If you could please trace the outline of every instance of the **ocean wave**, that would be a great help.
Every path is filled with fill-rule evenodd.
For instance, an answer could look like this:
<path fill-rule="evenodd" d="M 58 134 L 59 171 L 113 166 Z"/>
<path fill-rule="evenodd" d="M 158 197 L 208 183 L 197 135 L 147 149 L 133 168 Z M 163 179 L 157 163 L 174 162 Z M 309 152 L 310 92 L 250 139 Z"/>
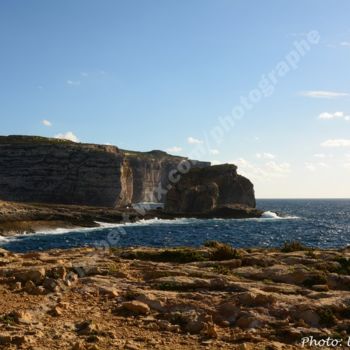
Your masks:
<path fill-rule="evenodd" d="M 278 220 L 295 219 L 299 219 L 299 217 L 297 216 L 287 216 L 289 215 L 284 216 L 280 216 L 276 213 L 272 211 L 266 211 L 262 214 L 261 219 Z"/>
<path fill-rule="evenodd" d="M 249 221 L 261 222 L 275 220 L 284 220 L 297 219 L 300 217 L 294 216 L 280 216 L 276 213 L 271 211 L 267 211 L 263 213 L 261 218 L 231 219 L 217 218 L 209 219 L 187 218 L 165 219 L 156 218 L 150 219 L 142 219 L 135 222 L 116 223 L 96 222 L 99 226 L 93 227 L 58 228 L 54 229 L 40 230 L 34 233 L 18 234 L 13 236 L 5 237 L 0 235 L 0 245 L 19 239 L 31 238 L 33 236 L 58 235 L 69 234 L 85 233 L 121 227 L 131 227 L 136 226 L 140 227 L 144 226 L 163 225 L 189 225 L 198 223 L 203 224 L 210 222 L 226 222 Z"/>

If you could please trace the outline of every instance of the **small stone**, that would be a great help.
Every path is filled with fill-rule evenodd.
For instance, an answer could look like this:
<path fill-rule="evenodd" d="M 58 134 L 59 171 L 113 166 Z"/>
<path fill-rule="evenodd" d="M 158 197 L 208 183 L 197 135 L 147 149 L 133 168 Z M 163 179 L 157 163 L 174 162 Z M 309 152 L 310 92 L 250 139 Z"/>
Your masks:
<path fill-rule="evenodd" d="M 56 306 L 54 307 L 50 310 L 50 314 L 53 316 L 58 317 L 62 315 L 62 311 L 60 307 Z"/>
<path fill-rule="evenodd" d="M 251 315 L 247 314 L 248 315 L 243 315 L 239 318 L 235 324 L 236 326 L 241 328 L 243 329 L 260 328 L 261 326 L 261 322 L 255 317 Z"/>
<path fill-rule="evenodd" d="M 32 316 L 29 312 L 25 311 L 14 311 L 10 313 L 9 316 L 13 317 L 17 323 L 27 324 L 31 324 L 32 322 Z"/>
<path fill-rule="evenodd" d="M 313 284 L 312 289 L 319 292 L 325 292 L 329 291 L 329 289 L 328 285 L 314 285 Z"/>
<path fill-rule="evenodd" d="M 12 289 L 14 291 L 18 291 L 22 289 L 22 283 L 20 282 L 15 282 L 12 286 L 11 290 Z"/>
<path fill-rule="evenodd" d="M 208 323 L 205 328 L 205 333 L 208 337 L 213 338 L 217 338 L 218 336 L 216 329 L 214 324 L 210 323 Z"/>
<path fill-rule="evenodd" d="M 131 301 L 129 301 L 122 303 L 122 308 L 132 312 L 136 314 L 148 314 L 150 311 L 150 309 L 148 305 L 139 301 L 135 300 Z"/>
<path fill-rule="evenodd" d="M 81 342 L 77 342 L 73 345 L 72 350 L 84 350 L 86 349 L 85 345 Z"/>
<path fill-rule="evenodd" d="M 98 327 L 92 320 L 88 320 L 76 325 L 76 329 L 78 334 L 81 335 L 89 335 L 97 331 L 98 331 Z"/>
<path fill-rule="evenodd" d="M 51 278 L 46 278 L 43 283 L 43 287 L 47 290 L 51 292 L 57 292 L 59 290 L 59 286 L 56 280 Z"/>
<path fill-rule="evenodd" d="M 64 266 L 56 266 L 48 271 L 47 275 L 52 278 L 55 279 L 65 279 L 67 272 Z"/>
<path fill-rule="evenodd" d="M 139 350 L 140 348 L 135 344 L 131 342 L 127 342 L 124 347 L 124 349 L 131 350 Z"/>
<path fill-rule="evenodd" d="M 104 295 L 111 298 L 115 298 L 119 296 L 119 293 L 113 288 L 104 287 L 100 287 L 99 290 L 100 294 L 103 295 Z"/>

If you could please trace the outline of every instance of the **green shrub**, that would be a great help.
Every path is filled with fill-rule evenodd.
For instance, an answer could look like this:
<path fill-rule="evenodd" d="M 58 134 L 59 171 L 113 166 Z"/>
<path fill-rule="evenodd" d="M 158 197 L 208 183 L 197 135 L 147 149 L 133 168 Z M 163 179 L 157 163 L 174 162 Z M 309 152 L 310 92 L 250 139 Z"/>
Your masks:
<path fill-rule="evenodd" d="M 216 248 L 220 246 L 221 245 L 223 244 L 218 241 L 214 240 L 209 240 L 205 242 L 204 241 L 204 246 L 210 248 Z"/>
<path fill-rule="evenodd" d="M 339 257 L 341 258 L 336 259 L 336 263 L 337 261 L 340 265 L 340 267 L 336 272 L 339 274 L 346 274 L 346 275 L 350 274 L 350 259 L 348 259 L 344 257 Z"/>
<path fill-rule="evenodd" d="M 310 288 L 311 287 L 315 285 L 323 285 L 327 283 L 327 279 L 325 274 L 324 273 L 320 273 L 315 275 L 314 275 L 309 278 L 303 282 L 303 285 Z"/>
<path fill-rule="evenodd" d="M 135 259 L 147 261 L 164 262 L 186 263 L 200 261 L 204 261 L 208 259 L 205 255 L 205 252 L 197 250 L 190 248 L 174 248 L 176 249 L 171 249 L 155 251 L 138 251 L 122 253 L 121 257 L 129 259 Z"/>
<path fill-rule="evenodd" d="M 238 251 L 231 246 L 230 245 L 221 243 L 211 251 L 211 260 L 217 261 L 226 260 L 237 259 L 241 257 Z"/>
<path fill-rule="evenodd" d="M 286 241 L 281 248 L 281 252 L 288 253 L 290 252 L 301 251 L 309 250 L 310 249 L 301 243 L 302 242 L 296 241 Z"/>
<path fill-rule="evenodd" d="M 323 325 L 328 326 L 332 326 L 336 323 L 336 319 L 332 310 L 328 308 L 326 308 L 318 310 L 318 314 L 320 318 L 320 324 Z"/>

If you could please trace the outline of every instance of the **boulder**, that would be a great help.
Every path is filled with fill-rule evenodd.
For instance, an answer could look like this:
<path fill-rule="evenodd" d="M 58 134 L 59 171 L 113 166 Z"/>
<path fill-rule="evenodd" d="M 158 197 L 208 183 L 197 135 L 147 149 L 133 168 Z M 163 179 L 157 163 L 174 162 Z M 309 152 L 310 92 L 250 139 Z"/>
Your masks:
<path fill-rule="evenodd" d="M 142 302 L 135 300 L 131 301 L 127 301 L 122 303 L 121 307 L 124 309 L 136 314 L 140 314 L 145 315 L 149 313 L 150 311 L 150 307 L 146 304 Z"/>
<path fill-rule="evenodd" d="M 248 179 L 237 174 L 237 166 L 229 164 L 219 165 L 200 168 L 193 168 L 186 174 L 181 175 L 180 179 L 169 191 L 166 196 L 165 207 L 165 211 L 171 213 L 205 213 L 215 209 L 228 206 L 238 206 L 254 208 L 256 204 L 253 185 Z"/>
<path fill-rule="evenodd" d="M 14 276 L 18 282 L 19 281 L 25 283 L 28 281 L 32 281 L 36 284 L 41 284 L 41 283 L 44 279 L 46 275 L 46 273 L 45 269 L 40 267 L 41 268 L 33 268 L 31 269 L 18 271 L 14 273 Z"/>

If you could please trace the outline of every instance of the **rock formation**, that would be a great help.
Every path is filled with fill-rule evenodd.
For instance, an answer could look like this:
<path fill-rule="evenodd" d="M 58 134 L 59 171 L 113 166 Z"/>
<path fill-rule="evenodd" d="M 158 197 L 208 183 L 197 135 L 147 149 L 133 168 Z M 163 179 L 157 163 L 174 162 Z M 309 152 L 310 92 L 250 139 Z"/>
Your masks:
<path fill-rule="evenodd" d="M 172 156 L 160 151 L 144 152 L 135 152 L 125 151 L 113 146 L 89 144 L 83 144 L 62 140 L 31 136 L 9 136 L 0 138 L 0 199 L 10 201 L 69 204 L 111 207 L 116 207 L 144 201 L 154 201 L 163 202 L 165 193 L 161 192 L 161 197 L 154 197 L 154 190 L 160 187 L 165 189 L 169 181 L 169 171 L 176 168 L 187 158 Z M 190 161 L 194 167 L 207 166 L 211 163 Z"/>
<path fill-rule="evenodd" d="M 193 168 L 186 174 L 182 175 L 180 180 L 172 188 L 167 195 L 165 205 L 166 212 L 181 213 L 200 213 L 207 212 L 230 206 L 246 206 L 254 208 L 256 204 L 255 200 L 253 184 L 246 178 L 237 174 L 237 166 L 229 164 L 219 165 L 200 168 Z"/>

